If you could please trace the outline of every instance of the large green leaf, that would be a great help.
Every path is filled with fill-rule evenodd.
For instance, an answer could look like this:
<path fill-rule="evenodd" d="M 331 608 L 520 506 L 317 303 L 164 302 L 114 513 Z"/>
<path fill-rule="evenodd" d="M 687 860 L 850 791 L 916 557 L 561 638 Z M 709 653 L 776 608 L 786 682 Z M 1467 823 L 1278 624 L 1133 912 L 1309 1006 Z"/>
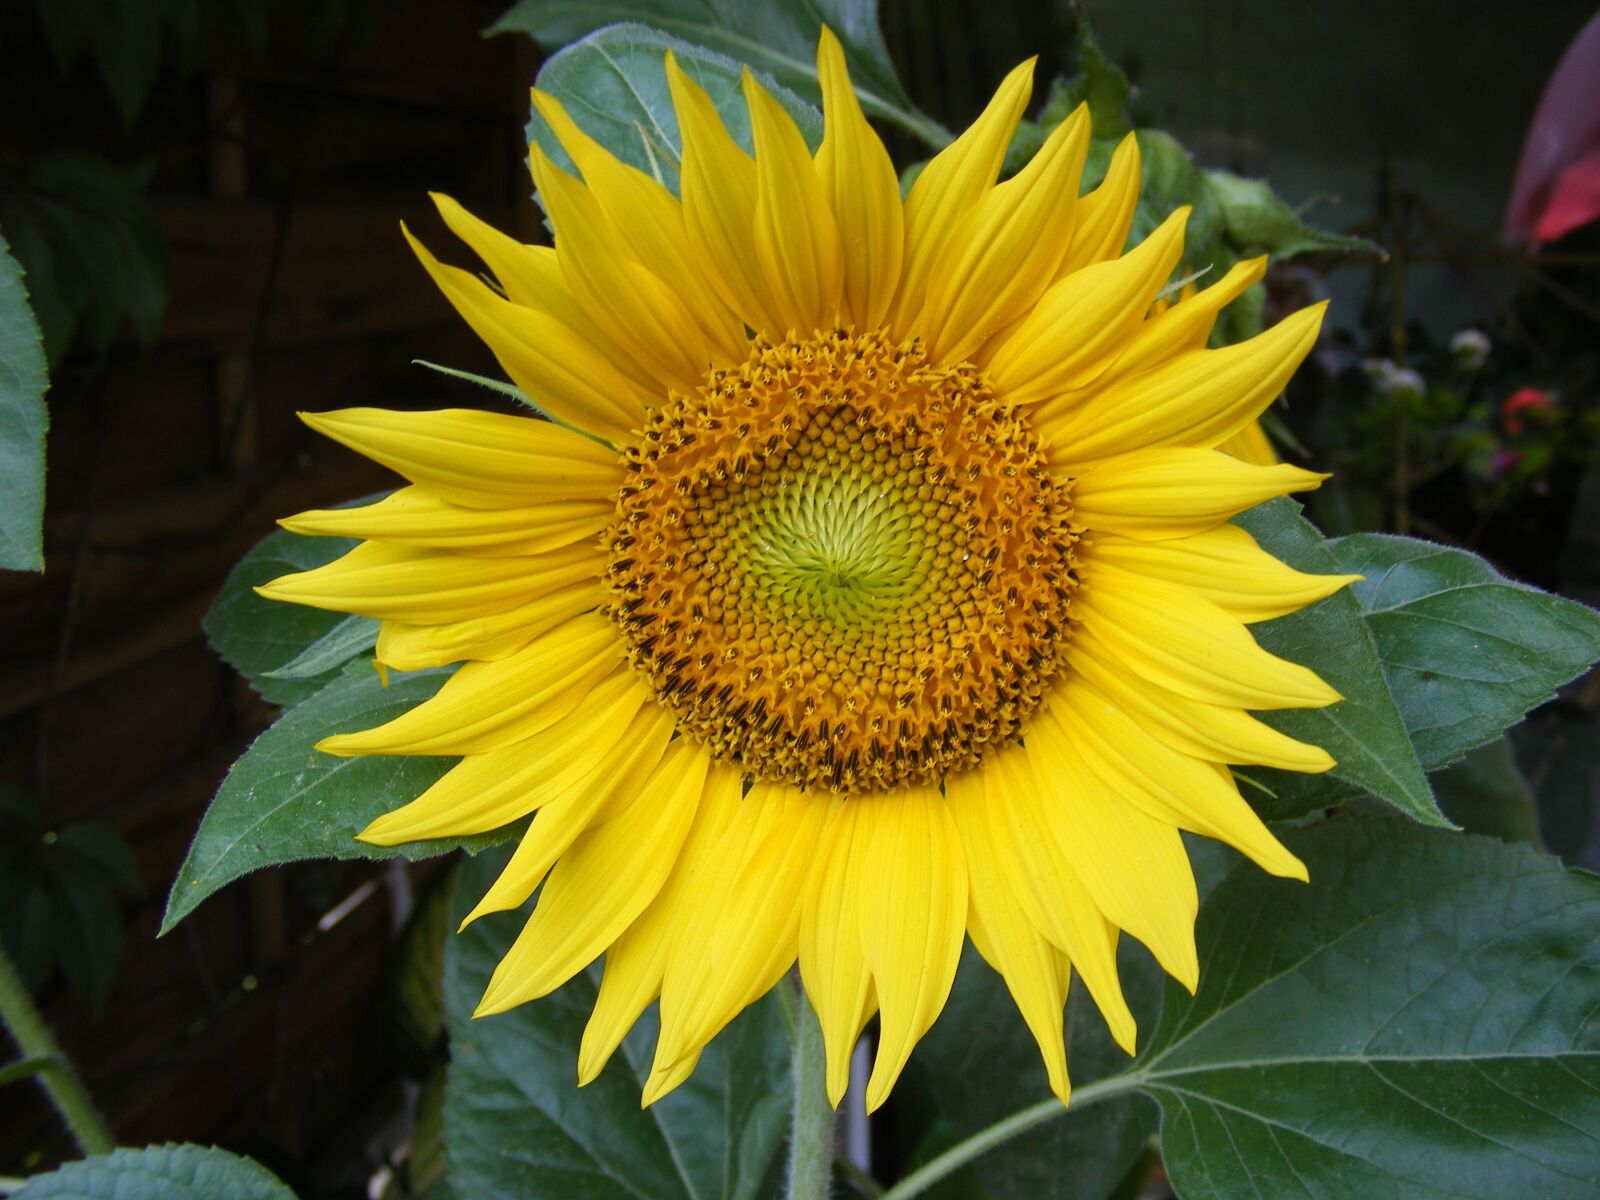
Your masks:
<path fill-rule="evenodd" d="M 31 1178 L 13 1200 L 230 1200 L 296 1200 L 291 1190 L 257 1162 L 213 1147 L 171 1144 L 135 1149 L 124 1148 L 63 1165 L 50 1173 Z"/>
<path fill-rule="evenodd" d="M 1347 588 L 1315 605 L 1254 628 L 1259 644 L 1276 655 L 1309 667 L 1346 698 L 1324 709 L 1292 710 L 1263 714 L 1263 719 L 1291 737 L 1325 747 L 1337 762 L 1331 777 L 1383 799 L 1411 817 L 1428 824 L 1449 824 L 1438 810 L 1404 721 L 1384 681 L 1383 664 L 1356 597 Z M 1298 504 L 1280 498 L 1257 507 L 1237 519 L 1270 553 L 1300 570 L 1323 574 L 1342 570 L 1316 529 L 1301 517 Z M 1328 802 L 1333 793 L 1320 777 L 1251 770 L 1244 776 L 1262 782 L 1268 793 L 1247 789 L 1247 796 L 1266 817 L 1297 816 Z"/>
<path fill-rule="evenodd" d="M 968 945 L 946 1008 L 914 1053 L 913 1062 L 930 1089 L 939 1114 L 948 1125 L 947 1140 L 969 1136 L 1014 1112 L 1019 1105 L 1051 1096 L 1039 1051 L 1001 980 Z M 970 1169 L 985 1195 L 996 1200 L 1034 1200 L 1045 1195 L 1060 1200 L 1106 1200 L 1128 1172 L 1154 1132 L 1157 1114 L 1153 1106 L 1138 1096 L 1124 1094 L 1067 1119 L 1049 1121 L 977 1158 Z M 1128 1056 L 1112 1042 L 1104 1022 L 1079 980 L 1075 978 L 1066 1011 L 1069 1071 L 1075 1088 L 1128 1067 Z M 1124 989 L 1142 1029 L 1152 1028 L 1160 1005 L 1161 973 L 1145 951 L 1125 941 L 1118 961 Z"/>
<path fill-rule="evenodd" d="M 682 143 L 665 73 L 664 56 L 670 48 L 681 68 L 704 87 L 733 137 L 748 150 L 751 145 L 749 117 L 741 89 L 741 64 L 716 52 L 680 40 L 643 25 L 613 25 L 567 47 L 547 61 L 538 73 L 537 86 L 557 97 L 578 124 L 617 158 L 655 176 L 676 193 Z M 822 137 L 822 116 L 811 104 L 764 76 L 763 80 L 796 121 L 808 144 L 814 148 Z M 529 121 L 528 138 L 539 143 L 557 164 L 570 168 L 572 163 L 541 116 L 535 111 Z"/>
<path fill-rule="evenodd" d="M 1161 1025 L 1130 1082 L 1154 1096 L 1162 1108 L 1162 1158 L 1183 1200 L 1233 1200 L 1239 1196 L 1469 1200 L 1588 1198 L 1600 1193 L 1600 941 L 1600 878 L 1569 870 L 1526 847 L 1434 830 L 1387 818 L 1344 818 L 1293 832 L 1284 841 L 1310 868 L 1310 887 L 1268 877 L 1248 865 L 1235 870 L 1211 895 L 1198 924 L 1202 985 L 1193 1000 L 1169 983 Z"/>
<path fill-rule="evenodd" d="M 268 535 L 234 566 L 202 623 L 211 645 L 228 663 L 245 676 L 267 701 L 289 706 L 313 694 L 333 678 L 337 667 L 309 677 L 293 674 L 282 677 L 277 673 L 305 660 L 310 647 L 318 645 L 335 630 L 347 624 L 342 614 L 262 598 L 253 588 L 287 573 L 312 569 L 340 557 L 357 544 L 349 538 L 309 537 L 281 530 Z"/>
<path fill-rule="evenodd" d="M 764 1200 L 776 1193 L 769 1178 L 781 1146 L 788 1110 L 788 1038 L 774 995 L 743 1012 L 706 1050 L 690 1080 L 648 1109 L 640 1110 L 640 1089 L 649 1072 L 655 1022 L 647 1013 L 598 1079 L 580 1091 L 576 1084 L 577 1050 L 582 1029 L 596 996 L 599 970 L 593 967 L 553 994 L 495 1017 L 469 1019 L 495 965 L 519 930 L 523 916 L 510 912 L 486 917 L 447 941 L 444 985 L 452 1047 L 445 1110 L 446 1147 L 454 1189 L 461 1196 L 559 1200 Z M 504 865 L 505 855 L 493 852 L 462 864 L 452 927 L 465 915 Z"/>
<path fill-rule="evenodd" d="M 39 328 L 30 307 L 22 272 L 4 238 L 0 236 L 0 568 L 15 570 L 43 570 L 42 525 L 44 494 L 45 439 L 48 417 L 44 402 L 48 381 Z"/>
<path fill-rule="evenodd" d="M 816 46 L 821 26 L 826 23 L 842 43 L 854 86 L 866 113 L 897 124 L 937 148 L 949 141 L 949 134 L 912 105 L 897 77 L 878 26 L 877 0 L 520 0 L 489 29 L 488 33 L 525 32 L 549 51 L 571 43 L 614 23 L 633 23 L 650 26 L 746 63 L 817 105 L 822 101 L 815 67 Z"/>
<path fill-rule="evenodd" d="M 429 857 L 461 845 L 477 847 L 497 841 L 493 833 L 470 839 L 418 842 L 393 849 L 355 841 L 355 835 L 376 817 L 417 796 L 454 764 L 452 759 L 433 757 L 335 757 L 315 751 L 313 745 L 328 735 L 375 727 L 431 697 L 451 673 L 447 667 L 393 675 L 386 686 L 368 659 L 348 663 L 340 675 L 264 732 L 232 767 L 206 813 L 170 894 L 161 932 L 168 932 L 203 900 L 225 884 L 263 866 L 316 858 Z"/>
<path fill-rule="evenodd" d="M 1340 570 L 1366 576 L 1353 590 L 1378 645 L 1388 685 L 1398 703 L 1423 764 L 1431 770 L 1454 761 L 1470 749 L 1493 740 L 1535 706 L 1553 697 L 1557 688 L 1584 671 L 1600 657 L 1600 614 L 1576 602 L 1507 580 L 1472 553 L 1403 537 L 1375 534 L 1357 534 L 1326 543 Z"/>

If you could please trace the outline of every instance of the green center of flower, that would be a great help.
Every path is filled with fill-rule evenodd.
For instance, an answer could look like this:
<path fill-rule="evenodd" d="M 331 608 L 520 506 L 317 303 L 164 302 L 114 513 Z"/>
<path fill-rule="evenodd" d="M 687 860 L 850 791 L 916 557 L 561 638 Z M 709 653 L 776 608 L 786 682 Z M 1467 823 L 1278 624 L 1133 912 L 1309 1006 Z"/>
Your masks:
<path fill-rule="evenodd" d="M 688 731 L 754 776 L 846 792 L 877 791 L 975 766 L 987 747 L 1013 741 L 1061 663 L 1074 581 L 1070 498 L 1042 467 L 1036 441 L 1021 420 L 998 406 L 973 367 L 932 367 L 915 346 L 897 348 L 881 332 L 856 337 L 842 332 L 814 340 L 753 344 L 750 360 L 735 370 L 713 372 L 695 396 L 676 396 L 653 415 L 624 486 L 611 532 L 611 615 L 623 631 L 633 660 Z"/>

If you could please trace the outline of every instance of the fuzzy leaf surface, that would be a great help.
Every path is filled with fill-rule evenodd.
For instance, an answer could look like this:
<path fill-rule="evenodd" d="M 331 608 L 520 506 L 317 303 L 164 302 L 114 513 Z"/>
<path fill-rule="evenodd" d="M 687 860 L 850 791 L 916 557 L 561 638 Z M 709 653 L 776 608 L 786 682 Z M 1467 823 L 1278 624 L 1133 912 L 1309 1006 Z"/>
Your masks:
<path fill-rule="evenodd" d="M 216 1148 L 194 1145 L 165 1144 L 137 1149 L 120 1148 L 110 1153 L 68 1163 L 51 1172 L 33 1177 L 14 1195 L 14 1200 L 220 1200 L 295 1200 L 294 1193 L 258 1162 Z"/>
<path fill-rule="evenodd" d="M 0 236 L 0 569 L 43 571 L 42 524 L 44 498 L 45 436 L 48 420 L 44 399 L 48 381 L 39 327 L 31 310 L 22 270 L 4 238 Z"/>

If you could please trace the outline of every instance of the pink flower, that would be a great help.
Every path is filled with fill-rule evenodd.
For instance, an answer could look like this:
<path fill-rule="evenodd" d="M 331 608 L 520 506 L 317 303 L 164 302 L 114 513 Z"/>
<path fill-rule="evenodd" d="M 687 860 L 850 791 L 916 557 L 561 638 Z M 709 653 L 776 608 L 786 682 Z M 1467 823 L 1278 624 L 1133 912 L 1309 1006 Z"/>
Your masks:
<path fill-rule="evenodd" d="M 1521 434 L 1525 427 L 1522 419 L 1517 415 L 1525 410 L 1544 411 L 1554 408 L 1554 400 L 1545 392 L 1535 387 L 1522 387 L 1513 392 L 1501 405 L 1502 422 L 1506 432 L 1511 435 Z"/>

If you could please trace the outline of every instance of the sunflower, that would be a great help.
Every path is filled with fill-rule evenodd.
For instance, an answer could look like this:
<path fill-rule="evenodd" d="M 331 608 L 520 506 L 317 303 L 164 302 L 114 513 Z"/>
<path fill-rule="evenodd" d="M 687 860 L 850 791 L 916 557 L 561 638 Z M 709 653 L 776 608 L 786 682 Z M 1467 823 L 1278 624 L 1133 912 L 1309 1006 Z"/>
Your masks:
<path fill-rule="evenodd" d="M 1166 311 L 1150 311 L 1183 251 L 1184 209 L 1123 255 L 1141 176 L 1136 141 L 1121 142 L 1100 185 L 1078 198 L 1091 123 L 1080 107 L 1014 178 L 995 180 L 1031 88 L 1031 62 L 1012 71 L 976 123 L 927 165 L 903 199 L 890 159 L 856 102 L 838 41 L 824 30 L 818 52 L 826 131 L 815 154 L 774 96 L 744 75 L 753 155 L 732 137 L 707 94 L 666 56 L 682 151 L 679 194 L 601 149 L 549 95 L 533 94 L 578 174 L 531 147 L 531 169 L 554 232 L 554 248 L 521 244 L 437 197 L 445 222 L 483 259 L 497 286 L 414 247 L 432 278 L 547 418 L 468 411 L 349 410 L 305 417 L 313 428 L 401 474 L 410 485 L 367 507 L 307 512 L 282 522 L 292 531 L 364 540 L 337 562 L 265 585 L 266 597 L 380 618 L 377 663 L 400 671 L 464 663 L 434 697 L 379 728 L 325 739 L 332 754 L 461 756 L 436 784 L 362 832 L 375 845 L 481 833 L 533 815 L 503 873 L 466 920 L 539 901 L 487 986 L 479 1016 L 549 994 L 603 954 L 605 972 L 579 1054 L 579 1083 L 594 1079 L 640 1014 L 659 997 L 660 1030 L 646 1104 L 686 1079 L 708 1041 L 795 965 L 824 1032 L 829 1099 L 843 1096 L 852 1046 L 874 1013 L 881 1021 L 867 1103 L 878 1107 L 946 1000 L 965 936 L 1004 978 L 1043 1054 L 1053 1091 L 1068 1099 L 1062 1008 L 1075 969 L 1123 1048 L 1136 1041 L 1114 956 L 1124 931 L 1193 990 L 1197 891 L 1179 830 L 1221 838 L 1276 876 L 1307 877 L 1240 796 L 1227 763 L 1322 772 L 1331 758 L 1260 723 L 1246 711 L 1322 706 L 1339 698 L 1313 672 L 1260 650 L 1246 627 L 1329 596 L 1346 578 L 1298 574 L 1264 552 L 1230 516 L 1324 478 L 1289 465 L 1255 466 L 1218 451 L 1275 397 L 1318 336 L 1320 306 L 1229 349 L 1204 349 L 1216 313 L 1264 272 L 1255 259 Z"/>

